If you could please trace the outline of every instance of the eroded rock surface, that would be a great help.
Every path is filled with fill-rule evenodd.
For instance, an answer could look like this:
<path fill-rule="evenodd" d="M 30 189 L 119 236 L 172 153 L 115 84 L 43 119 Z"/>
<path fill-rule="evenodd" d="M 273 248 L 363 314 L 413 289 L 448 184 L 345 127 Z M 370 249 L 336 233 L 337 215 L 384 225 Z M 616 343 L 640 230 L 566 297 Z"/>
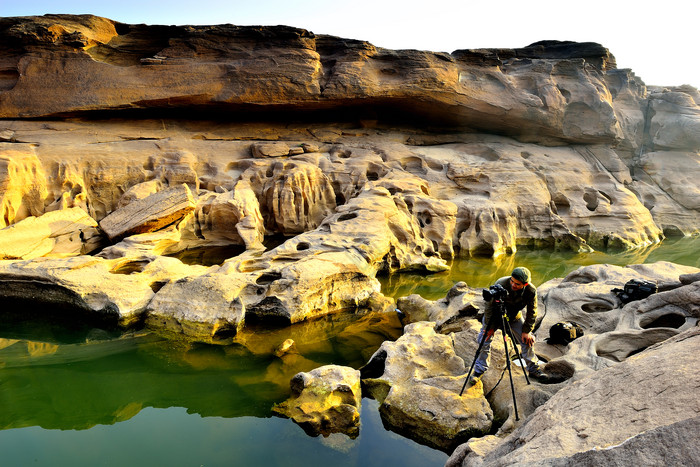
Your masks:
<path fill-rule="evenodd" d="M 380 413 L 386 426 L 392 430 L 439 449 L 450 450 L 463 440 L 486 433 L 492 428 L 493 416 L 484 395 L 481 383 L 468 389 L 460 397 L 460 390 L 466 376 L 464 361 L 456 354 L 451 337 L 434 332 L 435 323 L 419 322 L 406 326 L 404 333 L 396 342 L 384 342 L 361 371 L 364 383 L 372 397 L 380 402 Z"/>
<path fill-rule="evenodd" d="M 457 50 L 452 54 L 378 48 L 366 42 L 321 35 L 293 27 L 173 26 L 130 25 L 92 16 L 47 15 L 27 18 L 0 18 L 0 245 L 6 260 L 0 261 L 0 297 L 61 305 L 61 312 L 76 310 L 123 327 L 142 325 L 178 333 L 196 341 L 230 343 L 234 338 L 255 354 L 277 355 L 264 378 L 277 385 L 314 364 L 294 350 L 309 344 L 303 335 L 272 340 L 247 327 L 288 325 L 333 313 L 392 309 L 375 276 L 403 271 L 444 272 L 451 257 L 507 255 L 524 246 L 584 251 L 646 247 L 668 235 L 700 233 L 700 97 L 694 87 L 648 87 L 630 70 L 617 69 L 613 55 L 600 44 L 544 41 L 519 49 Z M 697 428 L 697 404 L 686 388 L 697 384 L 698 270 L 665 263 L 620 268 L 607 265 L 588 266 L 540 287 L 541 321 L 536 349 L 554 380 L 527 385 L 515 366 L 514 381 L 521 420 L 516 420 L 509 386 L 497 383 L 507 356 L 499 339 L 494 340 L 491 371 L 460 397 L 459 392 L 476 349 L 481 292 L 459 283 L 437 304 L 412 295 L 401 300 L 406 334 L 370 356 L 362 374 L 388 428 L 448 452 L 465 440 L 448 462 L 454 465 L 565 465 L 578 461 L 640 463 L 663 455 L 665 461 L 698 457 L 686 433 Z M 323 432 L 328 412 L 348 415 L 340 425 L 354 432 L 359 398 L 354 378 L 351 391 L 316 414 L 300 409 L 312 389 L 298 391 L 300 422 Z M 620 306 L 611 290 L 632 278 L 654 279 L 661 291 L 647 299 Z M 550 325 L 565 319 L 583 324 L 586 335 L 565 347 L 542 343 Z M 237 252 L 211 266 L 189 265 L 169 256 L 212 247 L 235 247 Z M 31 349 L 31 353 L 53 352 L 49 345 Z M 111 243 L 94 256 L 87 255 L 107 240 Z"/>
<path fill-rule="evenodd" d="M 96 221 L 79 207 L 56 211 L 52 211 L 37 217 L 29 217 L 0 231 L 0 259 L 31 259 L 41 257 L 67 257 L 88 254 L 99 248 L 104 241 Z"/>
<path fill-rule="evenodd" d="M 597 372 L 595 376 L 581 380 L 564 388 L 538 409 L 527 422 L 497 444 L 493 443 L 485 450 L 483 442 L 475 441 L 478 446 L 472 451 L 469 443 L 452 455 L 447 465 L 482 466 L 511 464 L 561 466 L 579 462 L 588 462 L 594 464 L 616 461 L 626 465 L 650 465 L 657 462 L 692 463 L 699 453 L 696 442 L 687 436 L 698 426 L 698 400 L 688 388 L 698 386 L 700 374 L 697 370 L 700 332 L 694 327 L 620 363 Z"/>
<path fill-rule="evenodd" d="M 100 229 L 112 240 L 119 239 L 126 236 L 155 231 L 178 221 L 188 213 L 194 210 L 195 206 L 194 199 L 186 184 L 172 186 L 165 190 L 159 191 L 145 198 L 134 201 L 112 212 L 100 221 Z"/>
<path fill-rule="evenodd" d="M 519 366 L 513 365 L 513 379 L 520 420 L 516 420 L 511 390 L 505 370 L 505 358 L 499 330 L 492 353 L 492 367 L 472 389 L 488 393 L 489 408 L 483 415 L 493 418 L 498 431 L 495 436 L 475 437 L 455 450 L 447 465 L 567 465 L 578 459 L 630 459 L 628 463 L 640 461 L 650 450 L 645 448 L 638 452 L 635 447 L 644 442 L 652 443 L 673 458 L 680 458 L 694 452 L 692 445 L 684 444 L 668 447 L 669 438 L 682 428 L 696 425 L 695 409 L 682 408 L 688 401 L 685 388 L 698 376 L 693 363 L 684 357 L 698 338 L 700 270 L 667 262 L 622 266 L 596 265 L 581 267 L 564 278 L 554 279 L 538 287 L 540 322 L 536 331 L 536 352 L 547 362 L 544 369 L 548 376 L 528 385 Z M 418 321 L 406 326 L 404 338 L 414 327 L 436 329 L 448 336 L 446 355 L 454 353 L 462 358 L 466 371 L 475 355 L 476 336 L 481 325 L 474 318 L 473 308 L 483 308 L 483 299 L 475 295 L 477 290 L 458 282 L 443 299 L 434 302 L 414 296 L 399 299 L 404 323 L 427 319 L 434 322 Z M 660 291 L 641 300 L 622 303 L 614 291 L 631 279 L 655 281 Z M 566 346 L 546 343 L 550 326 L 559 321 L 572 321 L 581 325 L 586 333 Z M 416 345 L 411 348 L 405 346 L 392 357 L 397 361 L 415 361 Z M 401 381 L 404 393 L 420 390 L 420 381 L 405 378 Z M 411 422 L 414 417 L 402 413 L 391 421 L 396 426 Z M 382 368 L 376 354 L 367 371 Z M 453 427 L 446 423 L 435 429 L 450 435 Z M 666 410 L 674 413 L 668 421 L 662 416 Z M 614 411 L 614 416 L 602 410 L 601 406 Z M 422 400 L 428 405 L 429 396 L 425 393 Z M 604 448 L 614 449 L 609 453 L 600 452 Z M 381 356 L 389 363 L 386 351 Z M 498 384 L 502 376 L 507 384 Z"/>
<path fill-rule="evenodd" d="M 629 70 L 616 70 L 614 57 L 600 44 L 545 41 L 519 49 L 457 50 L 453 54 L 381 49 L 365 42 L 320 35 L 291 27 L 171 26 L 128 25 L 93 16 L 49 15 L 38 17 L 0 19 L 0 36 L 6 46 L 0 54 L 0 223 L 5 227 L 48 212 L 79 208 L 95 220 L 114 244 L 101 250 L 100 258 L 143 264 L 156 256 L 212 247 L 237 246 L 244 253 L 223 264 L 169 281 L 146 279 L 155 294 L 143 309 L 117 312 L 147 316 L 151 324 L 205 338 L 236 332 L 246 319 L 290 323 L 346 309 L 385 307 L 375 275 L 408 270 L 441 271 L 453 256 L 510 254 L 523 245 L 573 249 L 635 248 L 660 241 L 665 233 L 691 234 L 699 230 L 697 195 L 699 97 L 694 87 L 649 88 Z M 159 199 L 184 186 L 192 193 L 170 204 L 174 213 L 147 214 L 147 208 L 166 209 Z M 185 308 L 188 294 L 202 292 L 213 306 Z M 87 252 L 91 240 L 84 238 L 79 252 Z M 12 271 L 35 266 L 16 262 Z M 274 238 L 287 240 L 273 249 Z"/>
<path fill-rule="evenodd" d="M 276 406 L 274 410 L 292 419 L 304 429 L 310 436 L 317 436 L 321 434 L 327 437 L 332 433 L 343 433 L 354 439 L 359 435 L 360 425 L 361 392 L 360 383 L 360 372 L 351 368 L 334 365 L 327 365 L 308 372 L 297 373 L 290 383 L 292 394 L 290 399 Z"/>

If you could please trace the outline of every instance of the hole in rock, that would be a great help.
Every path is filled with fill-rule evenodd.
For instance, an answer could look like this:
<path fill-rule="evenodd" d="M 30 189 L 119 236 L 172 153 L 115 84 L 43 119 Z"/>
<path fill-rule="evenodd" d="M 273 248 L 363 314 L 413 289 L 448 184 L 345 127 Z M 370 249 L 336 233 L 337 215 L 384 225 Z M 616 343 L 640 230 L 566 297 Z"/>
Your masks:
<path fill-rule="evenodd" d="M 594 192 L 586 192 L 583 197 L 584 201 L 586 202 L 586 206 L 589 211 L 595 211 L 599 204 L 599 201 L 596 193 Z"/>
<path fill-rule="evenodd" d="M 581 284 L 587 284 L 592 283 L 597 281 L 597 277 L 593 274 L 584 272 L 574 271 L 568 275 L 564 278 L 563 282 L 571 282 Z"/>
<path fill-rule="evenodd" d="M 567 198 L 562 195 L 559 195 L 552 198 L 553 206 L 553 211 L 559 215 L 567 215 L 570 210 L 570 203 Z"/>
<path fill-rule="evenodd" d="M 254 326 L 285 327 L 291 325 L 291 319 L 283 303 L 276 297 L 266 297 L 258 303 L 249 307 L 246 311 L 245 316 L 245 326 Z"/>
<path fill-rule="evenodd" d="M 649 322 L 641 321 L 640 325 L 643 329 L 658 328 L 673 328 L 677 329 L 684 325 L 686 321 L 686 317 L 682 315 L 674 313 L 666 314 L 658 317 Z"/>
<path fill-rule="evenodd" d="M 272 235 L 266 236 L 264 240 L 263 239 L 263 244 L 266 250 L 271 250 L 285 243 L 289 239 L 293 237 L 284 235 L 279 234 L 277 235 Z"/>
<path fill-rule="evenodd" d="M 556 360 L 546 363 L 545 370 L 547 377 L 543 382 L 550 384 L 560 383 L 571 378 L 575 373 L 575 367 L 571 363 L 561 360 Z"/>
<path fill-rule="evenodd" d="M 442 172 L 445 168 L 445 166 L 441 163 L 437 161 L 430 159 L 426 159 L 425 161 L 428 167 L 432 170 Z"/>
<path fill-rule="evenodd" d="M 422 159 L 417 157 L 407 157 L 400 162 L 403 169 L 410 173 L 419 174 L 426 174 L 427 170 L 424 163 Z"/>
<path fill-rule="evenodd" d="M 115 274 L 119 274 L 128 275 L 134 273 L 139 273 L 143 271 L 148 264 L 150 264 L 150 261 L 143 260 L 141 261 L 128 261 L 121 263 L 110 271 L 111 273 Z"/>
<path fill-rule="evenodd" d="M 606 199 L 610 205 L 614 204 L 614 201 L 612 197 L 605 192 L 599 190 L 600 195 Z"/>
<path fill-rule="evenodd" d="M 154 293 L 158 293 L 158 291 L 164 287 L 169 282 L 166 280 L 164 281 L 158 281 L 152 282 L 148 285 Z"/>
<path fill-rule="evenodd" d="M 261 275 L 255 282 L 259 285 L 266 285 L 278 280 L 282 278 L 282 274 L 278 272 L 266 272 Z"/>
<path fill-rule="evenodd" d="M 558 87 L 557 88 L 568 104 L 569 100 L 570 102 L 571 96 L 571 92 L 565 89 Z"/>
<path fill-rule="evenodd" d="M 350 220 L 355 218 L 358 217 L 358 214 L 353 212 L 354 213 L 350 213 L 344 214 L 338 217 L 338 222 L 340 222 Z"/>
<path fill-rule="evenodd" d="M 631 352 L 627 354 L 625 358 L 628 358 L 639 353 L 640 353 L 648 348 L 650 346 L 644 346 L 632 351 Z"/>
<path fill-rule="evenodd" d="M 371 181 L 377 181 L 379 178 L 379 174 L 375 172 L 367 172 L 367 179 Z"/>
<path fill-rule="evenodd" d="M 307 242 L 299 242 L 296 247 L 297 251 L 309 250 L 307 249 L 309 249 L 311 245 Z"/>
<path fill-rule="evenodd" d="M 229 324 L 225 324 L 227 325 L 222 325 L 217 328 L 214 333 L 212 337 L 215 339 L 229 339 L 235 337 L 237 333 L 237 329 L 235 325 Z"/>
<path fill-rule="evenodd" d="M 243 253 L 246 249 L 244 245 L 227 245 L 221 246 L 197 247 L 166 255 L 165 256 L 173 257 L 178 259 L 182 262 L 189 265 L 200 265 L 209 266 L 220 265 L 228 259 L 238 256 Z"/>
<path fill-rule="evenodd" d="M 605 302 L 594 302 L 592 303 L 586 303 L 581 306 L 582 311 L 589 313 L 597 313 L 610 311 L 615 308 L 614 306 L 609 303 Z"/>
<path fill-rule="evenodd" d="M 655 343 L 663 341 L 676 334 L 677 331 L 669 329 L 655 329 L 642 332 L 616 332 L 608 333 L 600 337 L 596 343 L 596 353 L 600 356 L 616 362 L 620 362 L 631 356 L 639 353 Z"/>
<path fill-rule="evenodd" d="M 386 351 L 382 349 L 375 353 L 375 355 L 370 359 L 368 363 L 363 366 L 359 369 L 361 375 L 361 379 L 372 378 L 377 378 L 383 375 L 385 368 L 387 356 L 388 356 Z"/>

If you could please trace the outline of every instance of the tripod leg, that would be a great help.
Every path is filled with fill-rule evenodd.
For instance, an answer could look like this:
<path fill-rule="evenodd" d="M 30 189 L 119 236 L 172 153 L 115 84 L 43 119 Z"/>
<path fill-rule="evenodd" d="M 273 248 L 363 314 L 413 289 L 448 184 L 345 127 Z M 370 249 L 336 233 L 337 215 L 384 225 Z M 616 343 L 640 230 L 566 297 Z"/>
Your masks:
<path fill-rule="evenodd" d="M 480 353 L 485 343 L 489 329 L 491 329 L 491 325 L 493 320 L 493 314 L 489 320 L 487 324 L 483 329 L 483 334 L 475 355 L 462 388 L 459 394 L 461 397 L 471 375 L 473 369 Z"/>
<path fill-rule="evenodd" d="M 518 414 L 516 397 L 510 362 L 507 340 L 506 336 L 505 325 L 507 324 L 507 320 L 502 315 L 503 333 L 503 337 L 505 352 L 507 370 L 508 370 L 513 401 L 515 416 L 516 421 L 519 421 L 519 416 Z"/>
<path fill-rule="evenodd" d="M 504 325 L 510 339 L 513 344 L 516 354 L 517 358 L 521 361 L 521 367 L 528 385 L 531 384 L 527 371 L 525 367 L 525 363 L 520 351 L 518 347 L 518 342 L 514 338 L 513 332 L 507 319 L 504 319 Z"/>

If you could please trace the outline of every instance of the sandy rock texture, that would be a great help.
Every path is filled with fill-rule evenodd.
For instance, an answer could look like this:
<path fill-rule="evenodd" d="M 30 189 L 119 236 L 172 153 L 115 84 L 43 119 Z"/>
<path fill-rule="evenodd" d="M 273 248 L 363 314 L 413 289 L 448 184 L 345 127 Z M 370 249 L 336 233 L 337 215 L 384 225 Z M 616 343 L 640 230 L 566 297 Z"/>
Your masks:
<path fill-rule="evenodd" d="M 11 227 L 28 218 L 65 217 L 79 208 L 100 227 L 97 233 L 71 235 L 71 256 L 97 251 L 102 261 L 83 260 L 102 275 L 120 261 L 131 274 L 111 274 L 110 281 L 143 279 L 142 287 L 123 287 L 139 307 L 115 308 L 117 316 L 136 315 L 153 325 L 206 340 L 238 332 L 247 321 L 288 324 L 344 310 L 381 309 L 391 305 L 380 293 L 376 274 L 411 270 L 442 271 L 453 257 L 505 255 L 525 246 L 586 251 L 609 248 L 635 249 L 661 240 L 667 233 L 688 235 L 699 232 L 698 91 L 690 87 L 648 87 L 629 70 L 616 69 L 614 56 L 600 44 L 544 41 L 518 49 L 457 50 L 451 53 L 383 49 L 361 41 L 322 35 L 290 27 L 186 26 L 129 25 L 94 16 L 50 15 L 0 20 L 0 148 L 0 227 Z M 161 256 L 232 247 L 228 260 L 155 281 L 145 273 Z M 33 274 L 43 263 L 18 262 L 2 266 L 20 277 Z M 51 281 L 64 295 L 85 296 L 80 284 Z M 2 229 L 0 243 L 14 242 L 11 229 Z"/>
<path fill-rule="evenodd" d="M 700 332 L 694 327 L 618 364 L 600 371 L 592 378 L 583 379 L 565 387 L 535 411 L 531 418 L 502 441 L 485 450 L 483 445 L 471 451 L 469 443 L 456 451 L 446 465 L 536 465 L 559 466 L 580 462 L 596 465 L 611 462 L 627 465 L 654 465 L 658 462 L 682 465 L 693 462 L 699 453 L 691 434 L 698 427 L 698 402 L 690 388 L 698 385 L 697 349 Z"/>
<path fill-rule="evenodd" d="M 468 438 L 488 433 L 492 426 L 493 414 L 484 396 L 482 383 L 467 389 L 461 397 L 460 390 L 466 377 L 463 359 L 456 354 L 451 336 L 435 333 L 435 323 L 422 321 L 406 326 L 403 335 L 395 342 L 385 342 L 360 371 L 366 388 L 371 396 L 380 402 L 380 413 L 385 425 L 392 430 L 434 447 L 449 451 Z"/>
<path fill-rule="evenodd" d="M 334 365 L 328 365 L 308 372 L 301 372 L 294 376 L 290 383 L 292 395 L 289 399 L 275 406 L 273 410 L 292 419 L 304 429 L 311 436 L 325 435 L 326 437 L 333 433 L 343 433 L 354 439 L 359 435 L 360 425 L 361 392 L 360 381 L 360 372 L 351 368 Z"/>
<path fill-rule="evenodd" d="M 536 331 L 535 352 L 548 363 L 543 367 L 548 377 L 527 384 L 519 366 L 513 365 L 513 379 L 520 419 L 516 419 L 500 330 L 496 335 L 491 368 L 471 390 L 487 394 L 488 406 L 481 414 L 492 421 L 495 435 L 475 436 L 454 450 L 447 465 L 568 465 L 579 460 L 595 463 L 609 459 L 628 464 L 652 465 L 651 458 L 692 459 L 696 453 L 695 444 L 683 431 L 697 425 L 697 404 L 687 392 L 697 378 L 693 354 L 698 340 L 700 270 L 667 262 L 623 267 L 608 265 L 583 266 L 563 278 L 551 280 L 538 287 L 539 319 Z M 432 375 L 455 374 L 467 371 L 475 355 L 477 333 L 480 327 L 473 310 L 483 308 L 483 300 L 467 284 L 457 283 L 444 299 L 432 302 L 412 296 L 399 300 L 406 326 L 404 336 L 392 345 L 396 346 L 416 329 L 437 329 L 444 338 L 446 348 L 440 351 L 440 355 L 457 355 L 464 362 L 461 370 L 442 363 L 439 368 L 421 364 L 418 356 L 432 345 L 404 346 L 391 357 L 396 362 L 412 362 Z M 622 303 L 615 291 L 631 279 L 654 281 L 660 290 L 641 300 Z M 549 328 L 558 321 L 571 321 L 582 325 L 585 334 L 567 345 L 548 344 Z M 421 382 L 405 378 L 394 384 L 402 386 L 403 393 L 410 394 L 419 390 Z M 390 420 L 395 427 L 414 419 L 409 413 Z M 452 428 L 447 422 L 434 429 L 449 438 Z M 441 399 L 424 395 L 420 401 L 425 407 Z M 393 373 L 386 358 L 385 375 Z M 370 377 L 366 385 L 375 383 Z"/>
<path fill-rule="evenodd" d="M 30 216 L 4 230 L 0 238 L 0 257 L 4 259 L 31 259 L 41 257 L 68 257 L 91 253 L 99 248 L 103 242 L 102 235 L 95 220 L 79 207 L 53 211 L 39 217 Z"/>

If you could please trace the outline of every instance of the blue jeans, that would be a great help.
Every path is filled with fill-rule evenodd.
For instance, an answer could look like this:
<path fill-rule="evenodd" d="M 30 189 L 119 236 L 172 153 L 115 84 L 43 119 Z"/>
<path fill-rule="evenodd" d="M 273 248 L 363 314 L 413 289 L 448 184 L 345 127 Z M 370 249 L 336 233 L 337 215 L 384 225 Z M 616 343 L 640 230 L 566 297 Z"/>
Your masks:
<path fill-rule="evenodd" d="M 522 317 L 509 322 L 514 338 L 521 347 L 521 355 L 526 364 L 527 371 L 530 372 L 538 368 L 539 362 L 533 348 L 522 342 L 522 332 L 524 321 Z M 486 339 L 480 353 L 477 357 L 474 367 L 474 374 L 482 374 L 488 369 L 490 362 L 490 351 L 491 343 L 493 339 L 493 335 Z M 486 330 L 486 323 L 482 320 L 482 327 L 477 339 L 477 343 L 480 343 Z"/>

